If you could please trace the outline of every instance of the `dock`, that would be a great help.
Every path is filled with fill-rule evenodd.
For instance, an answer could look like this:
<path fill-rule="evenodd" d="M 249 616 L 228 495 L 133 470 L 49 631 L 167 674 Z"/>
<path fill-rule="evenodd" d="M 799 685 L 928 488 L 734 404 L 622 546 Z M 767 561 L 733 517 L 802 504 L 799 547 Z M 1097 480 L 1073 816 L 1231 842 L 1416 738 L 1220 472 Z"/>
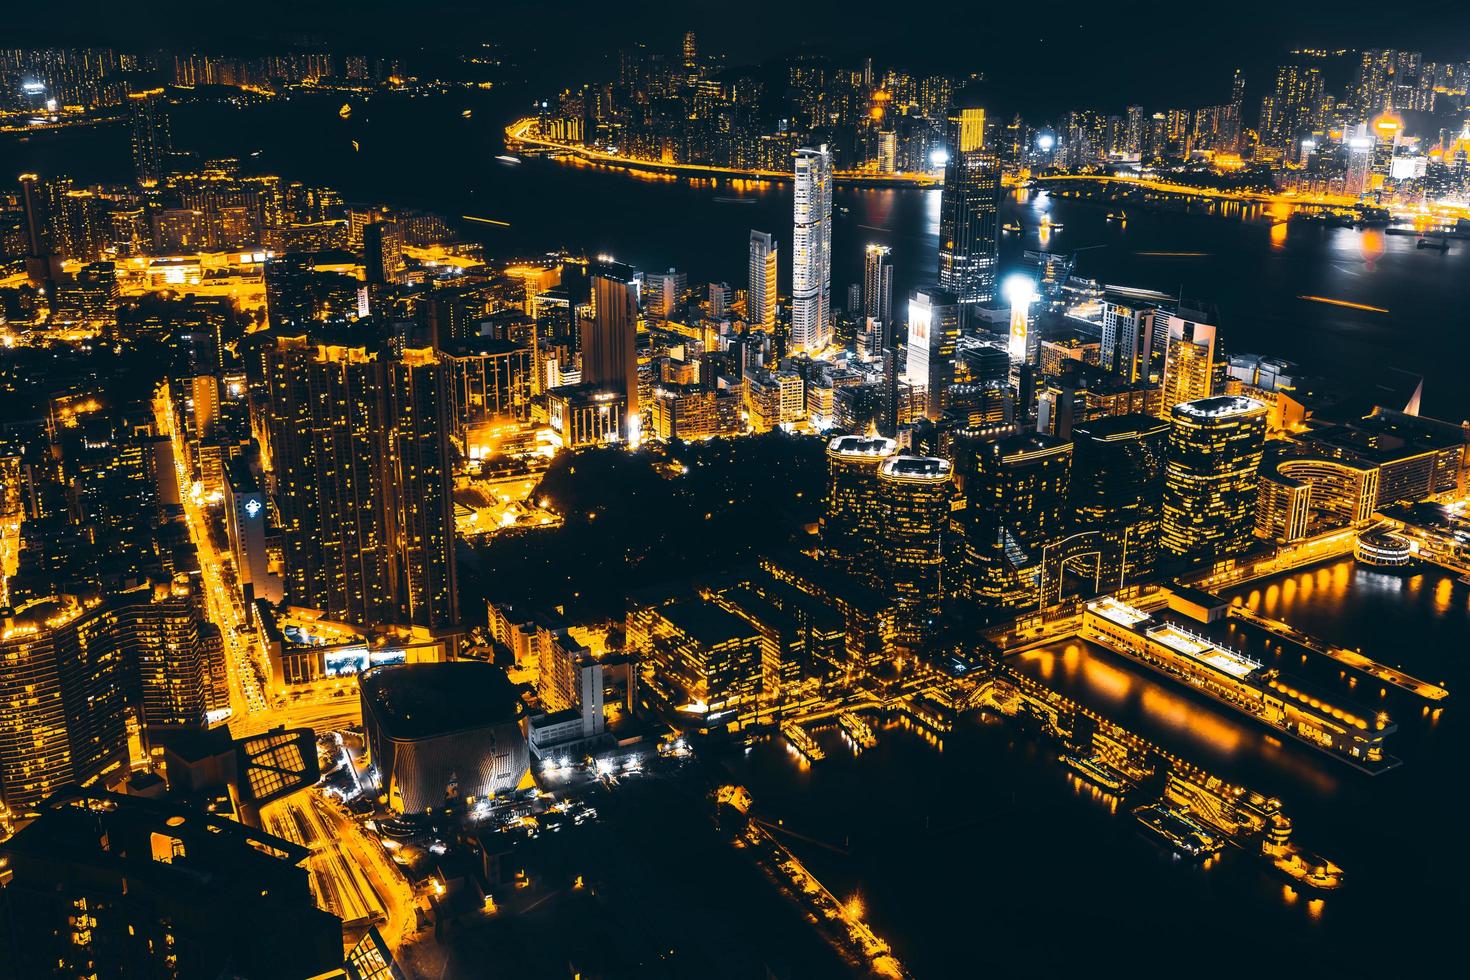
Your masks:
<path fill-rule="evenodd" d="M 1448 690 L 1373 660 L 1359 652 L 1330 644 L 1300 631 L 1286 623 L 1265 617 L 1242 606 L 1232 605 L 1229 611 L 1230 615 L 1314 652 L 1431 702 L 1441 702 L 1449 697 Z"/>
<path fill-rule="evenodd" d="M 809 762 L 814 763 L 820 761 L 825 758 L 825 753 L 812 736 L 801 726 L 794 722 L 788 721 L 781 726 L 781 732 L 790 746 L 799 754 Z"/>

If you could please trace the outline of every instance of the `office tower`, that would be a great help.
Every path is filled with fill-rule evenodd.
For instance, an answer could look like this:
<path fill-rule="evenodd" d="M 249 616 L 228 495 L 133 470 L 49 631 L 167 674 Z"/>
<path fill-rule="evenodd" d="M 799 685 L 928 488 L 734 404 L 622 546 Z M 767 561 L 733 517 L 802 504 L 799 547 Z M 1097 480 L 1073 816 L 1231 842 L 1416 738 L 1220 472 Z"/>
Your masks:
<path fill-rule="evenodd" d="M 774 328 L 777 301 L 778 247 L 770 233 L 751 230 L 749 244 L 749 275 L 746 305 L 747 323 L 754 328 L 758 327 L 770 330 Z"/>
<path fill-rule="evenodd" d="M 1007 348 L 1011 367 L 1010 373 L 1012 381 L 1016 384 L 1019 366 L 1034 362 L 1032 351 L 1039 345 L 1039 341 L 1032 341 L 1030 327 L 1030 307 L 1036 296 L 1035 284 L 1028 276 L 1015 275 L 1007 279 L 1005 287 L 1005 298 L 1010 307 L 1008 338 Z"/>
<path fill-rule="evenodd" d="M 403 255 L 403 240 L 401 229 L 394 221 L 375 221 L 363 226 L 364 262 L 368 286 L 382 286 L 397 285 L 406 281 L 405 265 Z"/>
<path fill-rule="evenodd" d="M 965 492 L 965 588 L 973 600 L 994 608 L 1012 608 L 1033 605 L 1038 601 L 1045 547 L 1065 535 L 1069 510 L 1068 501 L 1073 446 L 1070 442 L 1040 433 L 1025 432 L 973 444 L 960 454 L 963 487 Z"/>
<path fill-rule="evenodd" d="M 17 977 L 122 977 L 311 976 L 342 975 L 343 943 L 341 919 L 316 907 L 305 862 L 309 849 L 249 828 L 233 818 L 178 802 L 69 787 L 39 807 L 37 817 L 0 847 L 0 904 L 0 957 L 7 975 Z"/>
<path fill-rule="evenodd" d="M 963 305 L 987 303 L 995 299 L 999 236 L 1000 165 L 998 157 L 984 148 L 985 110 L 961 95 L 949 113 L 947 137 L 947 157 L 941 202 L 938 265 L 938 286 L 954 294 Z"/>
<path fill-rule="evenodd" d="M 897 450 L 894 441 L 886 438 L 867 438 L 853 435 L 834 438 L 827 444 L 828 482 L 821 532 L 824 554 L 855 573 L 868 577 L 873 573 L 878 537 L 882 530 L 878 494 L 878 469 Z"/>
<path fill-rule="evenodd" d="M 316 298 L 316 286 L 315 257 L 309 253 L 290 253 L 268 259 L 263 269 L 268 323 L 276 330 L 303 331 L 320 320 Z"/>
<path fill-rule="evenodd" d="M 1176 404 L 1170 408 L 1170 431 L 1167 445 L 1160 543 L 1165 554 L 1186 562 L 1206 562 L 1230 557 L 1248 548 L 1253 539 L 1258 491 L 1257 473 L 1263 454 L 1267 409 L 1263 403 L 1241 396 L 1217 396 Z"/>
<path fill-rule="evenodd" d="M 1367 193 L 1372 188 L 1372 165 L 1374 146 L 1374 138 L 1368 133 L 1366 124 L 1359 124 L 1347 139 L 1348 160 L 1345 190 L 1351 196 L 1358 197 Z"/>
<path fill-rule="evenodd" d="M 939 419 L 948 401 L 948 390 L 953 381 L 955 369 L 955 353 L 960 331 L 960 310 L 957 298 L 953 294 L 940 289 L 925 288 L 913 291 L 908 308 L 908 335 L 906 377 L 910 385 L 923 388 L 927 394 L 926 418 Z"/>
<path fill-rule="evenodd" d="M 892 251 L 890 247 L 869 242 L 865 251 L 865 273 L 864 278 L 862 316 L 877 320 L 886 325 L 892 323 L 892 282 L 893 270 Z"/>
<path fill-rule="evenodd" d="M 1069 496 L 1073 532 L 1096 534 L 1104 544 L 1098 579 L 1105 590 L 1152 573 L 1156 563 L 1162 503 L 1165 454 L 1170 426 L 1166 421 L 1142 414 L 1128 414 L 1079 423 L 1072 429 L 1073 455 Z"/>
<path fill-rule="evenodd" d="M 36 174 L 22 174 L 19 178 L 22 194 L 26 239 L 26 251 L 25 266 L 28 279 L 33 286 L 44 287 L 49 302 L 54 308 L 57 285 L 62 279 L 61 256 L 55 254 L 47 230 L 47 218 L 43 197 L 44 190 Z"/>
<path fill-rule="evenodd" d="M 625 416 L 620 435 L 631 442 L 637 442 L 637 420 L 639 416 L 636 339 L 638 302 L 638 288 L 631 267 L 615 263 L 595 263 L 589 269 L 593 311 L 591 319 L 582 321 L 581 352 L 581 384 L 607 389 L 625 399 Z"/>
<path fill-rule="evenodd" d="M 660 319 L 667 319 L 673 314 L 687 289 L 687 274 L 679 272 L 671 268 L 665 273 L 648 276 L 645 282 L 647 293 L 645 300 L 646 309 Z"/>
<path fill-rule="evenodd" d="M 723 713 L 754 703 L 759 693 L 762 676 L 762 634 L 750 621 L 700 597 L 670 602 L 654 608 L 629 611 L 629 636 L 658 674 L 694 718 Z"/>
<path fill-rule="evenodd" d="M 1208 398 L 1216 392 L 1217 378 L 1224 363 L 1217 345 L 1217 327 L 1171 313 L 1167 322 L 1167 337 L 1162 379 L 1163 393 L 1162 410 L 1167 412 L 1176 405 Z"/>
<path fill-rule="evenodd" d="M 459 623 L 453 504 L 453 476 L 449 449 L 450 379 L 444 359 L 431 349 L 409 349 L 387 364 L 385 428 L 389 527 L 388 542 L 394 559 L 392 567 L 399 622 L 438 631 Z"/>
<path fill-rule="evenodd" d="M 168 173 L 168 159 L 172 147 L 166 96 L 163 88 L 129 94 L 132 157 L 137 180 L 144 185 L 155 185 Z"/>
<path fill-rule="evenodd" d="M 1100 364 L 1103 369 L 1117 375 L 1125 382 L 1145 381 L 1149 379 L 1151 362 L 1161 353 L 1153 349 L 1153 317 L 1161 311 L 1110 301 L 1104 301 L 1101 324 Z"/>
<path fill-rule="evenodd" d="M 265 355 L 265 379 L 269 394 L 270 451 L 281 523 L 286 594 L 289 604 L 323 611 L 329 620 L 368 625 L 391 621 L 394 613 L 386 538 L 382 434 L 384 430 L 381 376 L 377 355 L 363 347 L 319 345 L 300 337 L 279 337 Z"/>
<path fill-rule="evenodd" d="M 945 458 L 890 456 L 878 468 L 879 529 L 877 542 L 878 578 L 884 593 L 892 598 L 895 609 L 895 639 L 902 644 L 920 645 L 934 633 L 944 591 L 943 565 L 953 487 L 951 465 Z"/>
<path fill-rule="evenodd" d="M 687 73 L 694 74 L 698 67 L 698 60 L 696 34 L 693 30 L 685 32 L 682 49 L 684 66 Z"/>
<path fill-rule="evenodd" d="M 800 149 L 794 153 L 794 222 L 792 252 L 792 313 L 791 352 L 816 352 L 827 346 L 831 337 L 831 259 L 832 179 L 831 156 L 824 145 L 816 149 Z"/>

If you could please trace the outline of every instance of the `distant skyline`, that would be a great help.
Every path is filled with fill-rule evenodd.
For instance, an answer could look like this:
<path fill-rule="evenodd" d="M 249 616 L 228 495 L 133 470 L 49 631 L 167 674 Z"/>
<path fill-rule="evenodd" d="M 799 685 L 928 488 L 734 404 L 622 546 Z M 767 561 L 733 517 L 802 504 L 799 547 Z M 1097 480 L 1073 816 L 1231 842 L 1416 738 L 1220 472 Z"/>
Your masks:
<path fill-rule="evenodd" d="M 1470 5 L 1445 0 L 1414 5 L 1411 15 L 1395 17 L 1381 2 L 1308 0 L 1290 5 L 1244 0 L 1227 5 L 1171 5 L 1127 0 L 1106 4 L 1059 0 L 1041 6 L 952 4 L 923 7 L 919 16 L 872 0 L 808 0 L 798 20 L 787 3 L 753 0 L 735 6 L 723 0 L 653 0 L 629 5 L 569 1 L 553 5 L 522 0 L 492 4 L 452 0 L 416 10 L 388 0 L 317 0 L 308 4 L 271 0 L 215 8 L 172 0 L 150 5 L 148 13 L 93 0 L 68 4 L 66 22 L 53 25 L 49 9 L 28 5 L 6 13 L 7 43 L 29 45 L 95 43 L 137 48 L 193 44 L 222 49 L 303 40 L 411 51 L 456 48 L 480 38 L 505 43 L 535 74 L 577 81 L 600 74 L 598 59 L 636 41 L 673 50 L 686 29 L 698 33 L 701 48 L 741 65 L 812 50 L 845 61 L 870 55 L 881 63 L 954 74 L 983 71 L 1017 109 L 1034 112 L 1125 101 L 1194 103 L 1220 100 L 1231 68 L 1244 67 L 1253 94 L 1266 84 L 1264 76 L 1292 47 L 1406 47 L 1440 60 L 1470 60 Z"/>

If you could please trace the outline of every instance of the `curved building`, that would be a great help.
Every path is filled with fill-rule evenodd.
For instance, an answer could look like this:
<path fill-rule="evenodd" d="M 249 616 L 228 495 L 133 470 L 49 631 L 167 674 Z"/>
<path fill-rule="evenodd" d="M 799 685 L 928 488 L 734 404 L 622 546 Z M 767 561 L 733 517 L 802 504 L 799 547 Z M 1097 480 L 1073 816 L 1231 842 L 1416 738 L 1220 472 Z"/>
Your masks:
<path fill-rule="evenodd" d="M 948 529 L 953 483 L 950 463 L 942 458 L 898 456 L 887 459 L 878 469 L 879 524 L 877 553 L 882 590 L 893 598 L 896 638 L 901 643 L 920 644 L 928 637 L 940 610 L 943 593 L 944 540 Z"/>
<path fill-rule="evenodd" d="M 1379 490 L 1379 467 L 1364 460 L 1350 458 L 1339 460 L 1308 452 L 1281 450 L 1267 453 L 1259 472 L 1256 530 L 1262 535 L 1285 543 L 1343 527 L 1361 527 L 1372 521 Z"/>
<path fill-rule="evenodd" d="M 831 440 L 827 448 L 828 470 L 828 490 L 821 525 L 822 543 L 827 553 L 858 574 L 871 574 L 872 558 L 879 524 L 877 475 L 880 467 L 897 450 L 894 440 L 880 437 L 841 436 Z"/>
<path fill-rule="evenodd" d="M 417 813 L 458 800 L 469 800 L 507 792 L 517 787 L 529 768 L 529 751 L 519 722 L 525 708 L 504 672 L 484 662 L 456 662 L 383 666 L 366 671 L 359 680 L 364 729 L 378 785 L 394 812 Z"/>
<path fill-rule="evenodd" d="M 1263 454 L 1267 409 L 1260 401 L 1238 396 L 1217 396 L 1178 404 L 1170 409 L 1170 430 L 1166 453 L 1161 544 L 1168 555 L 1191 562 L 1230 556 L 1245 550 L 1253 540 L 1258 495 L 1257 476 Z"/>

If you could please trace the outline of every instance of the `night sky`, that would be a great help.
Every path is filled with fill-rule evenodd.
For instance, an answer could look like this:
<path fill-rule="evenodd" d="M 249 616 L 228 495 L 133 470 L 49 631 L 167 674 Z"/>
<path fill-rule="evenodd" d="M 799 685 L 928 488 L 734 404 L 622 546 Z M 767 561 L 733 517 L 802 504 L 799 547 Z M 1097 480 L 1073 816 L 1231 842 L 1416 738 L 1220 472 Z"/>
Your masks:
<path fill-rule="evenodd" d="M 1240 0 L 1230 3 L 1051 0 L 1037 4 L 981 2 L 909 5 L 869 0 L 651 0 L 640 2 L 448 0 L 421 5 L 385 0 L 261 0 L 222 4 L 162 0 L 145 6 L 74 0 L 60 23 L 53 7 L 19 3 L 5 15 L 7 43 L 108 43 L 129 48 L 193 44 L 225 51 L 275 46 L 303 35 L 336 45 L 449 47 L 478 37 L 511 42 L 529 71 L 571 82 L 609 74 L 598 58 L 633 40 L 673 50 L 686 28 L 697 31 L 702 50 L 728 55 L 732 63 L 749 63 L 806 50 L 854 62 L 862 55 L 916 71 L 983 72 L 1016 109 L 1047 112 L 1136 101 L 1152 106 L 1225 101 L 1231 68 L 1245 67 L 1253 100 L 1273 67 L 1291 47 L 1405 47 L 1423 51 L 1429 59 L 1470 60 L 1470 2 L 1447 0 L 1395 5 L 1379 0 Z"/>

